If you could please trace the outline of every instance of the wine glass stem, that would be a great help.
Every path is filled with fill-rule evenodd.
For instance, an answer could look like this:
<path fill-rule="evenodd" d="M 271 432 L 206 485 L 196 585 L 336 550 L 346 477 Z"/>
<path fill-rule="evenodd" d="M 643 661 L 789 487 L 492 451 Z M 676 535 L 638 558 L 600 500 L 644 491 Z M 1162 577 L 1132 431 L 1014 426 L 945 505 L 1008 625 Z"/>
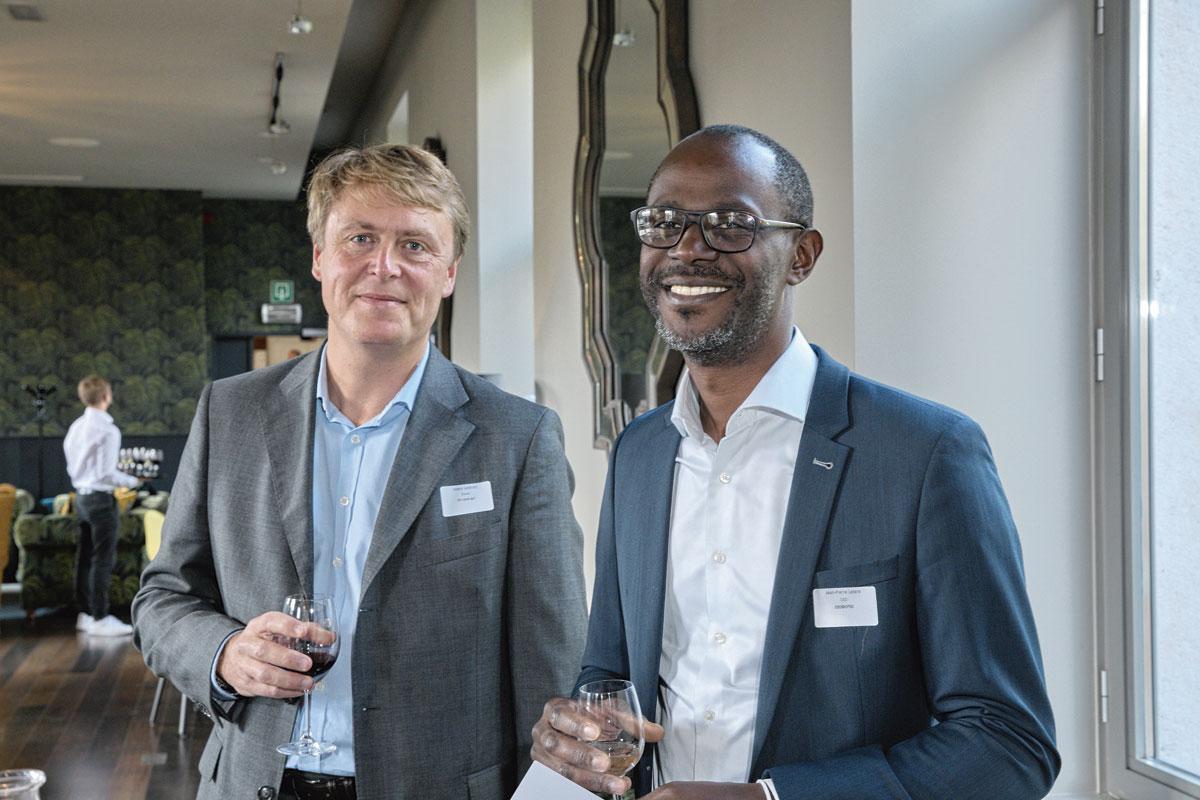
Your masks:
<path fill-rule="evenodd" d="M 303 738 L 307 742 L 313 741 L 311 729 L 311 690 L 306 690 L 304 694 L 305 733 Z"/>

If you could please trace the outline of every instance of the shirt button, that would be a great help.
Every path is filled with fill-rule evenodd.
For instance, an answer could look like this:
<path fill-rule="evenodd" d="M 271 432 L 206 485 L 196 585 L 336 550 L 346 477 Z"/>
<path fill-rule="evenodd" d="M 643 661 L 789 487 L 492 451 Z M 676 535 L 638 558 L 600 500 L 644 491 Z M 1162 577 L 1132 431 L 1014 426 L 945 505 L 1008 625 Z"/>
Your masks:
<path fill-rule="evenodd" d="M 343 562 L 341 558 L 335 556 L 332 562 L 333 567 L 336 569 L 340 568 L 342 566 Z"/>
<path fill-rule="evenodd" d="M 709 709 L 704 712 L 703 716 L 705 720 L 711 722 L 715 719 L 716 715 L 715 711 Z"/>
<path fill-rule="evenodd" d="M 732 478 L 730 474 L 726 472 L 722 472 L 719 476 L 719 481 L 724 484 L 727 484 L 731 482 Z"/>
<path fill-rule="evenodd" d="M 361 438 L 358 434 L 354 434 L 350 436 L 350 441 L 354 444 L 358 444 L 361 442 Z"/>
<path fill-rule="evenodd" d="M 338 501 L 339 505 L 344 507 L 349 505 L 350 501 L 349 496 L 341 496 Z"/>
<path fill-rule="evenodd" d="M 715 644 L 719 645 L 723 645 L 727 641 L 727 637 L 723 632 L 719 632 L 714 635 L 713 640 Z"/>
<path fill-rule="evenodd" d="M 723 552 L 718 551 L 713 553 L 712 558 L 713 562 L 718 564 L 722 564 L 726 563 L 727 557 Z"/>

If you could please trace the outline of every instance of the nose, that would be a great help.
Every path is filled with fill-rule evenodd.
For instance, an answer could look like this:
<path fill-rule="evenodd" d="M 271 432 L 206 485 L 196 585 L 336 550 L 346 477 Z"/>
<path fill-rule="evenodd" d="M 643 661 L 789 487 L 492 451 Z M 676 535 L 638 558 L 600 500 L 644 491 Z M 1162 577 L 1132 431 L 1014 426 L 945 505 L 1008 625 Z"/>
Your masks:
<path fill-rule="evenodd" d="M 382 277 L 393 275 L 399 275 L 401 271 L 401 261 L 397 253 L 390 247 L 378 247 L 372 256 L 370 267 L 371 272 Z"/>
<path fill-rule="evenodd" d="M 702 260 L 711 260 L 717 256 L 717 252 L 708 244 L 703 235 L 699 219 L 688 218 L 685 223 L 684 231 L 679 241 L 667 251 L 669 256 L 684 263 L 691 263 Z"/>

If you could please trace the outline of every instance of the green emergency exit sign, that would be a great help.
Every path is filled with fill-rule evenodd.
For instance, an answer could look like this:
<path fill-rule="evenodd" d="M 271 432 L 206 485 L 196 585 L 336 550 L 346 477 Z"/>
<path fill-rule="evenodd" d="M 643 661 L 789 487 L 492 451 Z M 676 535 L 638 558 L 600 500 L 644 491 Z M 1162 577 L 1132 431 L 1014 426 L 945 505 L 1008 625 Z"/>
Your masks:
<path fill-rule="evenodd" d="M 294 300 L 294 280 L 272 280 L 270 283 L 270 302 L 274 304 L 291 304 Z"/>

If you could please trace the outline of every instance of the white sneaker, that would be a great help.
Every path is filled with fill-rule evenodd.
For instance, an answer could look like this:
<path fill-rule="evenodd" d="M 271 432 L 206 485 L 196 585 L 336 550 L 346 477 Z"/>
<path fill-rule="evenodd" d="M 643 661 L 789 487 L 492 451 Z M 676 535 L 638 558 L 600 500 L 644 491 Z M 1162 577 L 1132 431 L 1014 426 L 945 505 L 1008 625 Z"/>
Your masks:
<path fill-rule="evenodd" d="M 85 632 L 93 625 L 95 621 L 93 617 L 86 613 L 80 612 L 77 617 L 75 628 L 76 630 Z"/>
<path fill-rule="evenodd" d="M 109 615 L 92 623 L 85 633 L 95 636 L 115 637 L 131 635 L 133 631 L 132 626 L 124 623 L 114 616 Z"/>

